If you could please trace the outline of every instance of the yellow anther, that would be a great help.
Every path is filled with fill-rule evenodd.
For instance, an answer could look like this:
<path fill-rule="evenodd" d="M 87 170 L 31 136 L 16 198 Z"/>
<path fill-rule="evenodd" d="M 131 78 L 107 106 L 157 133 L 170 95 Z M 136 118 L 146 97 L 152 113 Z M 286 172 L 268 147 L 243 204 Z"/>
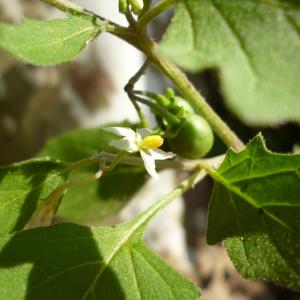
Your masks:
<path fill-rule="evenodd" d="M 139 147 L 139 148 L 148 149 L 154 149 L 158 148 L 162 145 L 164 141 L 162 137 L 158 135 L 151 135 L 146 137 L 140 142 Z"/>

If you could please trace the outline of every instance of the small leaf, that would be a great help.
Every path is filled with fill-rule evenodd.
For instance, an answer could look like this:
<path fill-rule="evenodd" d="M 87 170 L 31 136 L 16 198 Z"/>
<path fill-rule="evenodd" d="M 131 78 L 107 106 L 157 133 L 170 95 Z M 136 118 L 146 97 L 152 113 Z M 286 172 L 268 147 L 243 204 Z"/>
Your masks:
<path fill-rule="evenodd" d="M 274 125 L 292 121 L 298 122 L 300 118 L 300 107 L 299 102 L 300 84 L 300 2 L 296 1 L 242 0 L 244 1 L 222 0 L 176 0 L 177 4 L 175 16 L 162 42 L 161 50 L 183 68 L 194 72 L 209 69 L 217 69 L 220 74 L 220 82 L 228 107 L 238 116 L 249 124 Z"/>
<path fill-rule="evenodd" d="M 23 61 L 36 65 L 53 65 L 66 63 L 72 61 L 89 43 L 93 39 L 101 32 L 105 30 L 106 23 L 99 20 L 95 21 L 92 17 L 81 17 L 69 16 L 68 18 L 62 19 L 43 21 L 24 18 L 21 24 L 16 25 L 0 23 L 0 47 L 1 47 Z"/>
<path fill-rule="evenodd" d="M 45 200 L 54 190 L 65 182 L 68 176 L 66 165 L 62 163 L 45 159 L 37 159 L 2 167 L 0 167 L 0 235 L 13 231 L 21 230 L 27 222 L 41 201 Z"/>
<path fill-rule="evenodd" d="M 40 300 L 55 299 L 59 300 L 70 299 L 99 299 L 103 300 L 120 299 L 126 299 L 130 300 L 137 299 L 170 300 L 174 299 L 187 300 L 199 300 L 199 291 L 195 286 L 165 263 L 144 244 L 143 239 L 146 219 L 143 214 L 128 222 L 114 227 L 92 228 L 70 224 L 61 224 L 21 232 L 13 236 L 9 235 L 0 240 L 0 294 L 3 299 L 31 299 Z"/>
<path fill-rule="evenodd" d="M 103 175 L 99 181 L 82 186 L 75 187 L 69 190 L 63 198 L 57 213 L 58 217 L 74 222 L 97 225 L 101 220 L 109 215 L 117 213 L 131 198 L 143 184 L 146 180 L 147 176 L 144 168 L 131 166 L 126 166 L 120 165 L 114 171 Z M 91 156 L 98 152 L 105 151 L 114 153 L 118 150 L 108 145 L 111 140 L 119 139 L 120 137 L 99 128 L 95 129 L 80 129 L 69 132 L 48 141 L 45 147 L 39 155 L 42 157 L 49 156 L 63 161 L 72 162 Z M 75 172 L 71 175 L 70 180 L 74 180 L 87 177 L 96 172 L 98 166 L 93 166 L 88 169 Z M 126 122 L 118 125 L 130 127 L 134 126 Z"/>
<path fill-rule="evenodd" d="M 300 290 L 300 186 L 300 155 L 276 154 L 268 151 L 261 136 L 257 136 L 250 142 L 245 150 L 239 153 L 229 150 L 223 163 L 217 171 L 209 170 L 215 181 L 215 185 L 209 209 L 207 239 L 209 244 L 214 244 L 226 239 L 227 250 L 236 267 L 244 277 L 251 279 L 260 278 L 270 280 L 294 289 Z"/>

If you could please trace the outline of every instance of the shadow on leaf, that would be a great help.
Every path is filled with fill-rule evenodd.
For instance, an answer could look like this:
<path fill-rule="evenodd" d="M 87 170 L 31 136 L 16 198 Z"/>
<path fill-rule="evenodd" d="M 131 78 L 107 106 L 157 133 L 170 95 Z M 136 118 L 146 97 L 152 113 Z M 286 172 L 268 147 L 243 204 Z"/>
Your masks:
<path fill-rule="evenodd" d="M 58 224 L 48 227 L 38 228 L 21 232 L 16 234 L 10 239 L 9 238 L 1 240 L 0 267 L 0 279 L 1 283 L 0 292 L 0 299 L 24 299 L 28 300 L 51 299 L 98 299 L 97 295 L 100 289 L 102 295 L 101 299 L 125 299 L 122 289 L 114 273 L 107 266 L 103 268 L 104 264 L 96 242 L 97 238 L 96 234 L 90 228 L 73 224 Z M 97 278 L 102 269 L 101 280 Z M 98 290 L 96 294 L 94 287 Z"/>

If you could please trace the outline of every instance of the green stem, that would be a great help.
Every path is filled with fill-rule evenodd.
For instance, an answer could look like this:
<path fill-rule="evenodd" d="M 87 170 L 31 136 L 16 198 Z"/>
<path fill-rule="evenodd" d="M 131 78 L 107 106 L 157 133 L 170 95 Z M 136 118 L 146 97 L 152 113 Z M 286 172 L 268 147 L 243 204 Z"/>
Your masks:
<path fill-rule="evenodd" d="M 128 9 L 126 13 L 125 12 L 125 16 L 127 20 L 127 21 L 132 28 L 135 28 L 137 24 L 137 23 L 134 17 L 133 16 L 132 12 Z"/>
<path fill-rule="evenodd" d="M 187 171 L 189 172 L 194 170 L 198 167 L 201 162 L 205 163 L 213 168 L 217 169 L 223 161 L 225 156 L 221 155 L 211 158 L 207 159 L 193 160 L 178 159 L 174 160 L 168 160 L 156 161 L 156 165 L 158 169 L 171 169 L 183 171 Z M 105 160 L 109 162 L 114 161 L 118 154 L 114 154 L 105 152 L 100 152 L 94 157 L 89 159 L 90 164 L 94 164 L 100 161 Z M 121 159 L 119 163 L 122 164 L 136 166 L 144 166 L 144 162 L 140 157 L 134 156 L 128 156 Z M 86 167 L 86 161 L 84 165 Z"/>
<path fill-rule="evenodd" d="M 160 94 L 148 91 L 136 90 L 132 90 L 133 94 L 141 96 L 145 96 L 152 99 L 158 103 L 160 105 L 164 107 L 167 107 L 170 103 L 170 101 L 164 96 Z"/>
<path fill-rule="evenodd" d="M 130 79 L 125 87 L 125 91 L 128 93 L 129 93 L 133 90 L 134 86 L 141 77 L 142 76 L 144 75 L 146 70 L 149 66 L 151 62 L 147 59 L 142 66 Z"/>
<path fill-rule="evenodd" d="M 171 192 L 161 199 L 159 200 L 144 212 L 137 216 L 138 222 L 138 223 L 134 225 L 137 227 L 141 227 L 147 225 L 156 214 L 161 210 L 167 206 L 175 199 L 180 196 L 200 181 L 206 176 L 206 172 L 202 170 L 198 170 L 191 176 L 187 179 L 182 182 Z"/>
<path fill-rule="evenodd" d="M 144 104 L 150 107 L 151 108 L 168 122 L 170 125 L 175 126 L 179 125 L 181 122 L 181 120 L 177 117 L 174 115 L 170 113 L 164 108 L 158 104 L 149 100 L 132 94 L 131 97 L 136 101 Z"/>
<path fill-rule="evenodd" d="M 150 128 L 150 124 L 145 115 L 137 103 L 132 96 L 132 93 L 134 86 L 139 79 L 143 76 L 150 63 L 151 62 L 147 59 L 142 66 L 130 79 L 124 89 L 128 95 L 128 96 L 132 103 L 138 115 L 141 122 L 141 126 L 144 128 Z"/>
<path fill-rule="evenodd" d="M 243 142 L 239 138 L 221 118 L 217 114 L 210 106 L 205 99 L 197 90 L 184 73 L 170 60 L 160 53 L 158 49 L 158 45 L 147 36 L 140 33 L 135 33 L 131 31 L 131 35 L 120 35 L 115 32 L 110 32 L 113 34 L 126 41 L 142 51 L 154 65 L 172 81 L 180 92 L 198 113 L 200 113 L 210 124 L 213 130 L 226 145 L 240 152 L 245 146 Z"/>
<path fill-rule="evenodd" d="M 42 1 L 49 4 L 54 7 L 67 13 L 72 13 L 70 14 L 79 13 L 84 13 L 84 9 L 81 7 L 71 2 L 64 0 L 40 0 Z"/>
<path fill-rule="evenodd" d="M 244 146 L 243 142 L 238 137 L 220 117 L 215 112 L 187 78 L 185 74 L 172 62 L 160 53 L 158 49 L 158 45 L 148 38 L 145 35 L 144 38 L 138 40 L 138 44 L 136 46 L 141 49 L 150 60 L 175 84 L 177 88 L 186 99 L 194 108 L 198 112 L 208 121 L 215 132 L 226 145 L 233 148 L 238 151 L 242 150 Z"/>
<path fill-rule="evenodd" d="M 144 113 L 140 107 L 134 99 L 134 98 L 129 95 L 129 99 L 130 99 L 138 115 L 140 120 L 141 128 L 150 128 L 150 123 L 146 117 Z"/>
<path fill-rule="evenodd" d="M 159 69 L 173 82 L 181 93 L 186 99 L 210 124 L 215 132 L 226 145 L 233 148 L 238 151 L 242 150 L 244 146 L 243 142 L 238 137 L 229 127 L 214 111 L 200 94 L 182 71 L 172 62 L 160 53 L 159 53 L 157 44 L 152 41 L 148 36 L 142 34 L 141 31 L 134 31 L 130 29 L 122 27 L 118 25 L 108 21 L 110 26 L 106 29 L 111 33 L 126 41 L 142 51 L 156 66 Z M 41 0 L 63 11 L 70 13 L 85 13 L 84 9 L 66 0 Z M 140 18 L 140 24 L 147 24 L 147 20 L 151 20 L 151 15 L 155 16 L 155 13 L 150 13 L 154 8 L 147 13 L 151 14 L 146 18 L 146 14 Z M 157 5 L 162 5 L 162 3 L 168 3 L 168 0 L 163 0 Z M 94 14 L 94 16 L 103 20 L 103 18 Z M 161 12 L 157 7 L 154 11 Z M 145 18 L 144 21 L 141 19 Z"/>
<path fill-rule="evenodd" d="M 140 19 L 141 17 L 141 16 L 145 14 L 150 8 L 152 3 L 152 0 L 144 0 L 144 6 L 142 11 L 139 17 Z"/>
<path fill-rule="evenodd" d="M 106 21 L 107 23 L 107 27 L 106 29 L 107 31 L 117 35 L 123 36 L 130 40 L 129 35 L 130 37 L 130 33 L 129 33 L 127 28 L 121 26 L 107 19 L 87 10 L 80 6 L 66 0 L 41 0 L 41 1 L 50 5 L 66 13 L 74 15 L 86 15 L 93 16 L 99 19 L 99 20 Z"/>
<path fill-rule="evenodd" d="M 118 164 L 124 157 L 128 155 L 128 153 L 124 151 L 122 152 L 120 152 L 111 163 L 111 165 L 103 169 L 105 170 L 102 171 L 107 172 L 113 171 Z"/>
<path fill-rule="evenodd" d="M 149 22 L 150 22 L 154 19 L 160 14 L 169 9 L 175 6 L 175 0 L 162 0 L 150 10 L 149 10 L 141 16 L 141 17 L 138 22 L 138 27 L 142 32 Z"/>

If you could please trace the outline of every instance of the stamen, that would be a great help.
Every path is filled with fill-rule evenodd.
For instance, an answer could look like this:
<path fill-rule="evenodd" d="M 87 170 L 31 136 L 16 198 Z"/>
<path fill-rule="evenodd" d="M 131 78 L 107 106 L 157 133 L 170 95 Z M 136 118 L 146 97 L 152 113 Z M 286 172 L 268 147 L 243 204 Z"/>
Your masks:
<path fill-rule="evenodd" d="M 146 137 L 140 142 L 139 147 L 139 148 L 150 149 L 154 149 L 158 148 L 162 145 L 164 141 L 162 137 L 158 135 L 151 135 Z"/>

